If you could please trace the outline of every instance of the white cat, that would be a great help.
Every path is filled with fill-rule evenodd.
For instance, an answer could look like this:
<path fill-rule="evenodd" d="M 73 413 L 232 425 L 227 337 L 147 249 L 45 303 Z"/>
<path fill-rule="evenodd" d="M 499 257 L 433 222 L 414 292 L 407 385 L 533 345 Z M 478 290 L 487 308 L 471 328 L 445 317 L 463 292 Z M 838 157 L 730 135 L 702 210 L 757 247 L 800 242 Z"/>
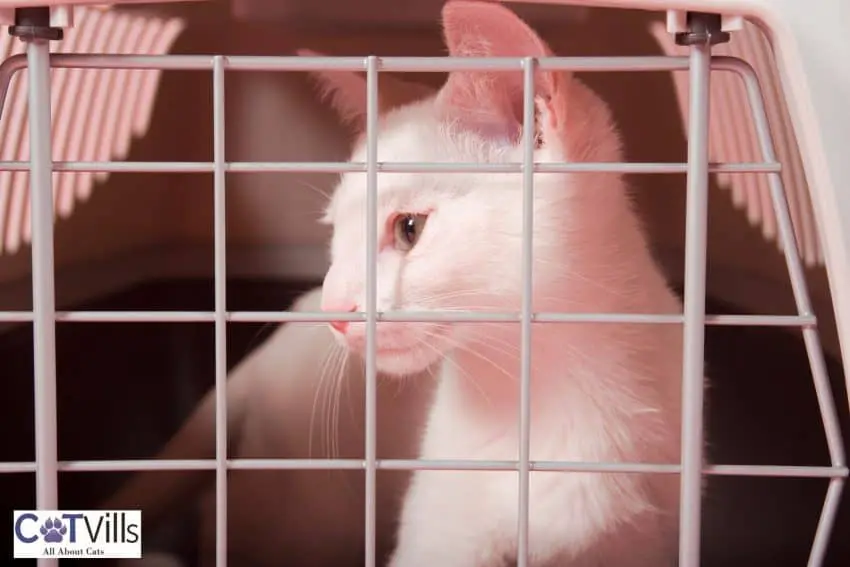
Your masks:
<path fill-rule="evenodd" d="M 679 462 L 682 353 L 680 325 L 536 323 L 532 329 L 531 460 L 673 463 Z M 377 309 L 382 310 L 520 310 L 521 301 L 522 183 L 520 174 L 451 173 L 415 174 L 381 172 L 378 177 Z M 681 313 L 681 306 L 653 259 L 620 174 L 535 174 L 533 310 L 546 312 Z M 377 326 L 377 367 L 383 372 L 404 377 L 441 362 L 438 385 L 419 454 L 423 459 L 518 459 L 520 328 L 517 324 L 379 322 Z M 529 557 L 533 566 L 657 566 L 676 562 L 679 475 L 531 472 Z M 518 477 L 516 472 L 470 471 L 416 471 L 404 503 L 391 567 L 490 567 L 510 564 L 517 555 Z M 382 162 L 521 162 L 522 72 L 457 72 L 435 96 L 387 112 L 380 121 L 377 159 Z M 622 162 L 619 138 L 606 104 L 567 72 L 536 72 L 540 142 L 533 155 L 538 162 Z M 323 284 L 322 308 L 330 312 L 365 310 L 366 174 L 347 173 L 343 177 L 327 209 L 325 221 L 333 225 L 332 262 Z M 445 37 L 451 56 L 550 56 L 543 41 L 505 6 L 490 2 L 450 1 L 442 9 Z M 365 79 L 355 73 L 316 73 L 341 116 L 363 119 Z M 332 323 L 339 340 L 355 353 L 364 354 L 365 323 Z M 366 161 L 366 147 L 361 137 L 351 160 Z"/>
<path fill-rule="evenodd" d="M 535 323 L 532 338 L 531 460 L 677 463 L 680 450 L 681 327 L 673 325 Z M 522 182 L 518 174 L 382 174 L 378 176 L 379 205 L 378 308 L 382 310 L 520 310 Z M 515 324 L 378 323 L 378 365 L 383 386 L 400 375 L 409 398 L 398 400 L 379 389 L 379 458 L 395 458 L 418 453 L 423 459 L 518 459 L 519 326 Z M 535 178 L 533 305 L 535 312 L 680 313 L 682 308 L 654 261 L 619 174 L 536 174 Z M 653 566 L 676 563 L 679 476 L 532 471 L 530 493 L 530 557 L 534 567 Z M 390 567 L 499 567 L 513 562 L 517 553 L 518 477 L 513 471 L 416 471 L 396 525 L 395 497 L 406 484 L 379 484 L 379 538 L 385 543 L 399 527 Z M 440 92 L 430 95 L 382 76 L 379 161 L 521 162 L 522 73 L 453 72 Z M 277 472 L 230 483 L 229 551 L 239 565 L 278 564 L 297 557 L 312 557 L 314 566 L 336 567 L 362 550 L 362 473 Z M 286 326 L 234 373 L 228 393 L 238 457 L 300 457 L 310 437 L 311 398 L 329 337 L 326 328 Z M 535 151 L 536 162 L 622 162 L 619 138 L 606 105 L 567 73 L 537 72 L 540 144 Z M 332 264 L 322 287 L 322 307 L 329 311 L 365 309 L 365 175 L 345 174 L 330 203 L 325 220 L 333 225 Z M 451 56 L 547 56 L 550 52 L 541 39 L 509 10 L 497 4 L 453 0 L 444 6 L 443 23 Z M 336 71 L 313 73 L 342 119 L 362 128 L 351 160 L 364 161 L 365 82 L 362 75 Z M 173 448 L 201 439 L 205 457 L 212 451 L 210 395 L 161 456 L 178 456 Z M 339 341 L 361 356 L 365 345 L 363 323 L 331 324 Z M 160 507 L 167 496 L 143 476 L 123 496 L 123 503 L 146 499 Z M 354 427 L 362 427 L 362 367 L 358 365 L 343 375 L 360 393 Z M 339 444 L 344 456 L 362 457 L 362 428 Z M 211 496 L 207 494 L 203 548 L 213 549 Z M 432 368 L 439 367 L 436 397 L 409 389 L 428 386 Z M 422 409 L 428 409 L 427 425 L 420 429 Z M 171 499 L 178 482 L 168 486 Z"/>

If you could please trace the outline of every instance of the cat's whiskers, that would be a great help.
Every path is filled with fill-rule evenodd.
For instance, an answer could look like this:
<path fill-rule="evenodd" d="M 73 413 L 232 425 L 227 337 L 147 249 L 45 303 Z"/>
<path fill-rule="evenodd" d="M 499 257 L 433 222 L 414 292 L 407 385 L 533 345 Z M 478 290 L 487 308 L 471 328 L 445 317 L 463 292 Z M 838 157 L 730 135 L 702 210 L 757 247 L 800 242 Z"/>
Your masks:
<path fill-rule="evenodd" d="M 495 344 L 501 345 L 507 348 L 498 349 L 497 352 L 509 356 L 519 357 L 520 353 L 520 347 L 516 342 L 512 342 L 495 335 L 485 335 L 480 333 L 464 337 L 464 341 L 467 342 L 478 344 L 485 347 L 490 348 Z M 489 324 L 477 324 L 477 326 L 487 325 Z"/>
<path fill-rule="evenodd" d="M 468 309 L 493 310 L 504 309 L 504 305 L 500 306 L 496 305 L 478 306 L 465 305 L 445 306 L 436 304 L 450 300 L 468 297 L 475 297 L 481 299 L 487 296 L 486 290 L 480 289 L 458 289 L 441 293 L 416 297 L 411 299 L 410 304 L 421 305 L 430 308 L 444 310 L 452 308 L 457 309 Z M 534 263 L 555 269 L 555 278 L 550 275 L 547 279 L 556 282 L 563 282 L 565 289 L 574 279 L 589 284 L 609 294 L 622 297 L 628 295 L 620 288 L 623 286 L 608 286 L 597 279 L 592 278 L 580 272 L 571 270 L 558 262 L 535 258 Z M 541 297 L 535 293 L 535 301 L 551 301 L 564 302 L 564 297 Z"/>
<path fill-rule="evenodd" d="M 334 403 L 337 385 L 342 382 L 341 378 L 348 355 L 347 349 L 336 343 L 332 343 L 329 347 L 323 363 L 314 399 L 311 415 L 309 457 L 313 457 L 312 444 L 314 423 L 316 416 L 316 407 L 320 393 L 322 401 L 320 413 L 322 425 L 322 453 L 329 458 L 333 458 L 335 449 L 334 434 L 336 427 L 334 419 L 335 407 Z"/>
<path fill-rule="evenodd" d="M 329 394 L 329 400 L 328 407 L 329 411 L 328 419 L 329 423 L 328 430 L 328 454 L 329 458 L 334 459 L 339 456 L 339 419 L 341 395 L 344 384 L 344 372 L 348 355 L 348 350 L 344 348 L 340 348 L 334 369 L 331 375 L 333 377 Z"/>
<path fill-rule="evenodd" d="M 515 380 L 514 376 L 497 363 L 482 353 L 472 348 L 463 342 L 446 335 L 440 335 L 440 339 L 446 342 L 450 347 L 473 355 L 492 366 L 496 370 L 502 373 L 510 380 Z M 516 356 L 497 349 L 495 349 L 496 351 L 509 356 Z M 426 337 L 431 336 L 426 333 Z"/>
<path fill-rule="evenodd" d="M 320 195 L 327 201 L 330 201 L 332 197 L 330 193 L 321 189 L 314 184 L 310 183 L 303 179 L 298 179 L 297 182 L 304 187 L 311 190 Z"/>
<path fill-rule="evenodd" d="M 467 310 L 486 311 L 492 311 L 496 312 L 510 310 L 504 305 L 483 305 L 479 302 L 475 305 L 463 304 L 465 305 L 440 305 L 450 300 L 456 300 L 471 297 L 482 299 L 487 294 L 480 290 L 456 290 L 445 293 L 414 298 L 409 304 L 422 306 L 428 309 L 443 311 L 463 311 Z M 569 270 L 557 263 L 540 260 L 541 264 L 548 264 L 557 269 L 555 278 L 550 275 L 547 279 L 555 283 L 561 283 L 564 289 L 569 289 L 571 283 L 578 281 L 592 286 L 608 295 L 620 297 L 628 297 L 627 293 L 622 290 L 622 286 L 609 286 L 597 279 L 591 278 L 579 272 Z M 534 302 L 551 302 L 557 304 L 564 304 L 564 297 L 552 296 L 541 296 L 535 293 Z"/>
<path fill-rule="evenodd" d="M 324 451 L 324 456 L 328 458 L 334 458 L 335 410 L 336 389 L 339 381 L 340 364 L 340 359 L 343 357 L 344 349 L 340 348 L 335 348 L 335 352 L 328 368 L 326 384 L 323 396 L 323 401 L 322 420 L 324 428 L 324 435 L 323 439 Z"/>
<path fill-rule="evenodd" d="M 631 295 L 622 289 L 622 285 L 618 286 L 611 286 L 607 285 L 602 281 L 588 276 L 579 272 L 566 270 L 562 268 L 557 273 L 558 278 L 553 278 L 554 281 L 563 283 L 568 285 L 576 281 L 587 284 L 608 295 L 623 298 L 629 298 Z"/>
<path fill-rule="evenodd" d="M 571 282 L 578 281 L 587 284 L 595 288 L 608 294 L 620 297 L 628 297 L 628 295 L 622 288 L 622 286 L 608 286 L 598 279 L 590 277 L 583 273 L 567 268 L 563 263 L 535 258 L 534 261 L 535 265 L 545 266 L 555 273 L 553 278 L 550 272 L 549 280 L 565 284 L 565 289 Z"/>
<path fill-rule="evenodd" d="M 469 343 L 470 345 L 468 352 L 472 352 L 473 346 L 479 346 L 494 351 L 498 354 L 503 354 L 508 357 L 517 361 L 517 374 L 510 377 L 515 381 L 518 381 L 519 371 L 519 365 L 521 358 L 521 349 L 519 345 L 519 336 L 516 342 L 513 342 L 494 335 L 473 335 L 464 338 L 464 342 Z M 532 356 L 531 361 L 532 366 L 531 369 L 533 375 L 539 367 L 539 358 Z M 495 345 L 500 345 L 507 348 L 495 348 Z"/>
<path fill-rule="evenodd" d="M 544 323 L 534 322 L 535 336 L 547 335 L 551 338 L 545 340 L 556 340 L 558 344 L 557 348 L 569 352 L 572 356 L 586 364 L 592 362 L 581 349 L 577 348 L 567 340 L 562 340 L 562 333 L 557 332 L 566 326 L 587 325 L 583 323 L 568 323 L 548 322 Z M 449 313 L 480 313 L 485 314 L 489 312 L 501 313 L 506 311 L 519 312 L 519 307 L 474 304 L 460 305 L 425 305 L 430 310 Z M 488 334 L 484 336 L 480 333 L 471 333 L 469 337 L 464 337 L 465 340 L 473 341 L 485 347 L 492 348 L 493 343 L 497 343 L 514 350 L 513 356 L 519 357 L 519 336 L 515 343 L 493 334 Z M 455 326 L 461 325 L 466 326 L 474 325 L 477 329 L 488 326 L 502 326 L 516 323 L 475 322 L 471 323 L 447 321 L 442 325 Z M 537 295 L 533 298 L 535 303 L 555 305 L 563 303 L 563 297 L 555 296 Z M 560 314 L 569 314 L 575 311 L 566 308 L 544 309 L 533 307 L 533 311 L 537 313 L 542 312 Z M 511 355 L 511 353 L 502 350 L 502 354 Z M 581 313 L 589 312 L 585 308 Z M 458 296 L 464 295 L 458 292 Z"/>
<path fill-rule="evenodd" d="M 466 378 L 480 394 L 487 405 L 491 407 L 493 406 L 492 401 L 478 381 L 472 374 L 467 371 L 450 357 L 443 356 L 434 345 L 425 340 L 420 340 L 421 344 L 427 347 L 441 356 L 442 363 L 451 363 L 457 370 L 461 378 Z M 433 378 L 433 373 L 429 367 L 429 369 Z"/>
<path fill-rule="evenodd" d="M 479 297 L 483 294 L 482 290 L 468 289 L 457 289 L 442 293 L 418 297 L 411 303 L 420 304 L 430 304 L 451 299 L 456 299 L 466 297 Z"/>
<path fill-rule="evenodd" d="M 487 332 L 488 328 L 502 331 L 509 325 L 516 325 L 512 323 L 486 323 L 472 323 L 476 328 L 476 332 L 465 335 L 462 340 L 449 336 L 440 336 L 450 347 L 471 354 L 493 366 L 514 381 L 518 381 L 521 350 L 518 333 L 515 341 L 502 337 L 500 332 Z M 566 341 L 557 338 L 557 333 L 553 334 L 543 330 L 544 326 L 550 330 L 552 326 L 563 327 L 565 324 L 553 323 L 540 324 L 534 332 L 535 344 L 542 345 L 541 339 L 547 343 L 551 340 L 556 340 L 558 349 L 562 352 L 566 351 L 572 357 L 585 363 L 592 362 L 585 352 Z M 517 374 L 512 374 L 480 351 L 486 349 L 498 355 L 503 355 L 517 362 Z M 531 370 L 534 375 L 540 370 L 541 360 L 539 356 L 531 356 Z M 543 335 L 550 336 L 545 339 Z"/>
<path fill-rule="evenodd" d="M 350 355 L 349 351 L 345 350 L 340 364 L 340 369 L 338 381 L 340 383 L 339 392 L 339 399 L 338 406 L 340 406 L 342 402 L 342 388 L 346 385 L 344 382 L 345 371 L 349 361 Z M 339 436 L 339 414 L 337 417 L 336 435 L 337 439 L 337 448 L 336 452 L 337 458 L 341 456 Z M 347 397 L 348 403 L 347 405 L 349 414 L 353 422 L 355 418 L 350 397 Z"/>
<path fill-rule="evenodd" d="M 335 346 L 327 367 L 323 370 L 322 392 L 322 396 L 320 417 L 322 425 L 322 453 L 323 457 L 330 457 L 330 443 L 331 433 L 329 420 L 330 414 L 329 406 L 335 382 L 334 375 L 337 361 L 339 357 L 338 350 Z"/>
<path fill-rule="evenodd" d="M 331 343 L 326 350 L 320 367 L 319 376 L 313 398 L 308 436 L 308 458 L 312 458 L 313 454 L 313 444 L 314 432 L 317 404 L 325 383 L 325 379 L 327 372 L 328 365 L 333 356 L 336 351 L 338 345 L 335 343 Z"/>
<path fill-rule="evenodd" d="M 478 313 L 482 314 L 495 313 L 502 313 L 506 311 L 510 311 L 510 309 L 503 306 L 487 305 L 471 305 L 453 306 L 449 305 L 447 306 L 435 306 L 431 311 L 453 313 Z M 466 323 L 466 321 L 450 321 L 447 323 Z"/>
<path fill-rule="evenodd" d="M 449 304 L 445 305 L 431 304 L 422 304 L 428 311 L 438 311 L 461 312 L 467 311 L 492 312 L 500 312 L 505 310 L 505 306 L 478 304 L 469 304 L 455 305 Z"/>

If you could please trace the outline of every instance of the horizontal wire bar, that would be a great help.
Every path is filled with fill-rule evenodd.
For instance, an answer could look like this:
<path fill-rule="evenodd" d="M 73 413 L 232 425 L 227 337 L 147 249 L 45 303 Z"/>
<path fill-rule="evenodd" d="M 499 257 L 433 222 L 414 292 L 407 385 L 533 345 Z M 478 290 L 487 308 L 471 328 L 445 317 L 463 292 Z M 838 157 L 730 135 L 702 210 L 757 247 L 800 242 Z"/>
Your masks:
<path fill-rule="evenodd" d="M 679 464 L 612 463 L 537 461 L 529 460 L 529 470 L 560 472 L 612 472 L 635 473 L 677 473 L 680 469 Z M 445 460 L 424 460 L 420 461 L 412 460 L 391 460 L 379 461 L 379 468 L 386 470 L 454 470 L 507 471 L 519 471 L 519 462 L 507 460 L 501 461 Z"/>
<path fill-rule="evenodd" d="M 0 323 L 8 323 L 33 322 L 33 313 L 30 311 L 10 311 L 6 312 L 0 312 Z"/>
<path fill-rule="evenodd" d="M 111 161 L 98 161 L 94 162 L 82 161 L 54 161 L 53 171 L 60 172 L 73 172 L 148 173 L 201 173 L 214 171 L 214 162 L 181 162 L 177 161 L 145 162 Z M 29 171 L 29 161 L 21 161 L 0 161 L 0 170 L 11 171 Z"/>
<path fill-rule="evenodd" d="M 65 311 L 56 313 L 56 321 L 61 322 L 109 323 L 142 323 L 215 322 L 215 312 L 209 311 Z M 532 321 L 539 323 L 675 324 L 683 323 L 683 316 L 679 314 L 557 313 L 532 313 Z M 520 322 L 521 314 L 512 312 L 497 312 L 443 311 L 421 312 L 394 311 L 390 312 L 378 312 L 378 320 L 386 322 L 474 322 L 483 323 Z M 278 322 L 323 323 L 335 320 L 357 322 L 365 321 L 365 313 L 333 312 L 238 311 L 225 313 L 226 320 L 230 322 L 249 323 L 271 323 Z M 742 315 L 707 315 L 706 324 L 717 326 L 815 327 L 817 323 L 816 316 L 778 315 Z M 0 323 L 32 321 L 32 313 L 28 311 L 0 311 Z"/>
<path fill-rule="evenodd" d="M 53 170 L 59 172 L 166 173 L 213 173 L 214 162 L 181 162 L 161 161 L 143 162 L 109 161 L 86 162 L 80 161 L 56 161 Z M 668 163 L 658 162 L 630 163 L 626 162 L 580 162 L 576 163 L 533 163 L 533 171 L 541 173 L 611 173 L 634 174 L 673 174 L 686 172 L 687 164 L 672 162 Z M 361 162 L 230 162 L 223 165 L 224 171 L 232 173 L 329 173 L 366 172 L 366 164 Z M 388 173 L 520 173 L 523 165 L 519 162 L 488 164 L 484 163 L 394 162 L 377 164 L 378 171 Z M 781 164 L 774 162 L 739 162 L 735 163 L 716 163 L 708 166 L 711 173 L 772 173 L 781 172 Z M 30 167 L 29 161 L 0 161 L 0 171 L 28 171 Z"/>
<path fill-rule="evenodd" d="M 845 466 L 793 466 L 771 465 L 713 465 L 706 468 L 706 473 L 716 476 L 746 476 L 796 478 L 847 478 L 850 474 L 850 469 Z"/>
<path fill-rule="evenodd" d="M 108 472 L 205 470 L 214 471 L 216 467 L 216 459 L 173 460 L 154 459 L 121 461 L 105 460 L 67 461 L 59 463 L 59 470 L 65 472 Z M 718 476 L 744 476 L 790 478 L 847 478 L 850 474 L 848 467 L 834 466 L 733 465 L 710 465 L 703 468 L 703 474 Z M 554 472 L 571 472 L 677 474 L 682 470 L 679 464 L 546 461 L 530 461 L 530 470 Z M 365 460 L 359 459 L 231 459 L 226 462 L 226 467 L 231 470 L 360 470 L 365 468 Z M 377 468 L 383 470 L 425 470 L 518 471 L 519 461 L 436 460 L 378 459 Z M 0 474 L 35 472 L 35 462 L 9 462 L 0 464 Z"/>
<path fill-rule="evenodd" d="M 153 323 L 178 322 L 215 322 L 215 312 L 197 311 L 198 312 L 187 311 L 79 311 L 72 311 L 70 312 L 56 312 L 56 320 L 60 322 L 135 322 L 142 323 L 146 322 Z"/>
<path fill-rule="evenodd" d="M 817 318 L 813 315 L 712 315 L 706 315 L 706 324 L 716 326 L 768 326 L 791 327 L 815 327 L 817 324 Z"/>
<path fill-rule="evenodd" d="M 365 460 L 355 459 L 236 459 L 228 461 L 228 468 L 232 470 L 269 470 L 267 463 L 271 463 L 273 467 L 283 470 L 363 470 L 366 466 Z"/>
<path fill-rule="evenodd" d="M 50 63 L 53 68 L 143 69 L 154 70 L 213 70 L 215 55 L 199 55 L 51 54 Z M 553 56 L 536 58 L 536 66 L 543 70 L 556 70 L 590 72 L 646 72 L 687 70 L 689 63 L 687 56 Z M 378 69 L 387 72 L 425 72 L 522 70 L 523 57 L 478 57 L 418 56 L 412 57 L 390 56 L 377 58 Z M 366 71 L 367 57 L 313 56 L 223 56 L 221 62 L 226 71 L 302 71 L 331 70 Z M 18 54 L 6 59 L 6 68 L 13 72 L 25 68 L 25 59 Z M 726 56 L 715 56 L 710 64 L 713 69 L 723 69 L 725 61 L 739 58 Z"/>

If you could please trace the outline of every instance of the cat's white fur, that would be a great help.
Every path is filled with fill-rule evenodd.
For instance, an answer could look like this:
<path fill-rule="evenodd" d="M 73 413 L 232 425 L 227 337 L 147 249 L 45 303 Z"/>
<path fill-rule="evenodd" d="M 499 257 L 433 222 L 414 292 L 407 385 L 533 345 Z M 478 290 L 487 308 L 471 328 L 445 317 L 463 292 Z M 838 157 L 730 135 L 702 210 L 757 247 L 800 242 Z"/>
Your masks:
<path fill-rule="evenodd" d="M 673 325 L 535 323 L 532 330 L 531 460 L 548 461 L 675 463 L 679 461 L 682 354 L 681 327 Z M 519 174 L 487 173 L 418 174 L 382 173 L 378 177 L 377 309 L 381 310 L 518 310 L 521 303 L 522 181 Z M 537 311 L 680 314 L 681 306 L 655 262 L 619 174 L 535 174 L 533 308 Z M 437 391 L 421 444 L 421 458 L 511 460 L 519 457 L 519 325 L 379 322 L 377 326 L 378 369 L 389 374 L 408 375 L 442 360 Z M 532 472 L 530 484 L 530 558 L 533 566 L 656 566 L 674 563 L 677 538 L 679 477 L 667 474 Z M 518 480 L 516 472 L 470 471 L 416 471 L 404 504 L 391 567 L 492 567 L 510 564 L 517 554 Z M 519 162 L 522 155 L 515 110 L 522 99 L 516 85 L 522 78 L 456 72 L 436 96 L 386 112 L 381 119 L 377 159 L 382 162 Z M 566 74 L 544 74 L 538 81 L 542 145 L 534 152 L 536 162 L 622 161 L 619 140 L 606 106 L 590 90 Z M 331 265 L 324 282 L 323 308 L 365 310 L 366 179 L 363 173 L 344 174 L 327 211 L 326 221 L 332 224 Z M 492 2 L 447 2 L 443 14 L 450 55 L 548 55 L 544 43 L 508 9 Z M 400 214 L 428 214 L 418 240 L 410 250 L 394 246 L 393 221 Z M 351 350 L 363 354 L 366 325 L 359 321 L 337 336 Z M 350 115 L 358 109 L 345 101 L 345 86 L 334 101 Z M 362 139 L 353 152 L 353 161 L 366 161 L 366 149 Z"/>

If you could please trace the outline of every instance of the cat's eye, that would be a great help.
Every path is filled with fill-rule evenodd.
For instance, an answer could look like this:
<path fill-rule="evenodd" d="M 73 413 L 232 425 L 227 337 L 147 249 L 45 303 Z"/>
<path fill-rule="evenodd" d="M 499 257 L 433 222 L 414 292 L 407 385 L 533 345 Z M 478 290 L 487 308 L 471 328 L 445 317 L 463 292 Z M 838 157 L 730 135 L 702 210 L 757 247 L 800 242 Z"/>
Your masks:
<path fill-rule="evenodd" d="M 395 218 L 393 227 L 395 247 L 400 250 L 407 251 L 413 248 L 420 236 L 427 219 L 427 215 L 421 214 L 400 214 Z"/>

